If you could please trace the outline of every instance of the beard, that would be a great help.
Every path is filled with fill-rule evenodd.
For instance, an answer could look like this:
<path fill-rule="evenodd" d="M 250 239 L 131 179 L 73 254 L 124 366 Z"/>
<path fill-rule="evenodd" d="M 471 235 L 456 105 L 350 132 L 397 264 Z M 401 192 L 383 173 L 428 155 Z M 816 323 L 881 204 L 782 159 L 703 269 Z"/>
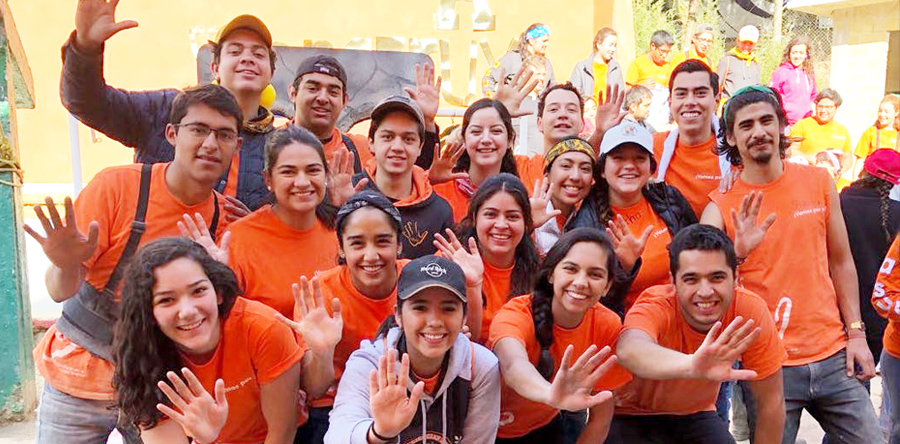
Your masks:
<path fill-rule="evenodd" d="M 772 145 L 773 141 L 770 139 L 765 139 L 767 140 L 755 141 L 748 146 L 747 153 L 750 160 L 759 165 L 766 165 L 771 161 L 774 155 L 774 150 L 755 150 L 754 148 L 759 145 Z"/>

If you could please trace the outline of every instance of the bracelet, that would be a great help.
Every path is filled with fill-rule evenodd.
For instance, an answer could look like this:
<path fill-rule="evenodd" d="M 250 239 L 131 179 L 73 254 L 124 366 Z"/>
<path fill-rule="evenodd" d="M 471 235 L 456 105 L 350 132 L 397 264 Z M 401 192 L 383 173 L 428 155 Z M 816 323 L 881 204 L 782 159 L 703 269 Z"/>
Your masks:
<path fill-rule="evenodd" d="M 390 437 L 385 437 L 379 434 L 375 429 L 374 425 L 374 421 L 373 421 L 370 426 L 370 432 L 372 433 L 375 438 L 383 442 L 391 442 L 396 440 L 398 436 Z"/>
<path fill-rule="evenodd" d="M 867 337 L 865 332 L 864 331 L 854 330 L 848 330 L 847 333 L 849 339 L 860 339 L 860 338 L 864 339 Z"/>

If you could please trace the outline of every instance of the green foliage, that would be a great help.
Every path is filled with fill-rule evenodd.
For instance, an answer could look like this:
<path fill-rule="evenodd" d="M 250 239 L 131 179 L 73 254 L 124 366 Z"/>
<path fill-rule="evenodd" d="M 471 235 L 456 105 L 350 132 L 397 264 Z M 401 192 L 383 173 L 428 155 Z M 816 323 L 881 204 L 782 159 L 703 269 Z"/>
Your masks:
<path fill-rule="evenodd" d="M 760 62 L 760 80 L 763 85 L 769 85 L 773 71 L 781 64 L 784 48 L 788 41 L 784 36 L 780 40 L 776 40 L 768 33 L 765 35 L 761 36 L 760 40 L 756 46 L 755 50 Z"/>
<path fill-rule="evenodd" d="M 688 49 L 683 47 L 684 35 L 683 25 L 686 21 L 691 28 L 688 33 L 692 32 L 694 26 L 698 23 L 704 23 L 712 25 L 715 29 L 721 29 L 719 18 L 717 0 L 697 0 L 693 17 L 687 17 L 688 13 L 689 0 L 674 0 L 675 7 L 668 6 L 665 0 L 634 0 L 633 9 L 636 45 L 636 56 L 643 54 L 648 50 L 651 35 L 657 30 L 661 29 L 669 32 L 673 37 L 676 43 L 672 54 Z M 724 53 L 724 40 L 721 34 L 717 33 L 709 52 L 712 60 L 715 64 Z"/>

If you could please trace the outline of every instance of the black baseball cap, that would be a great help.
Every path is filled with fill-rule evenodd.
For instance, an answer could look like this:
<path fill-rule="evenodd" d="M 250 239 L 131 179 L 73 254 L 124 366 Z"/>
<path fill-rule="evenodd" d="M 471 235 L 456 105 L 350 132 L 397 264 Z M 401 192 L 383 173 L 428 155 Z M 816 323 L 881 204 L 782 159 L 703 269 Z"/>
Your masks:
<path fill-rule="evenodd" d="M 371 114 L 371 123 L 369 131 L 369 138 L 374 140 L 374 136 L 375 132 L 387 114 L 396 111 L 400 111 L 406 113 L 416 121 L 418 127 L 420 142 L 424 142 L 425 123 L 423 114 L 417 102 L 409 97 L 402 95 L 394 95 L 386 98 L 376 105 Z"/>
<path fill-rule="evenodd" d="M 413 260 L 404 266 L 399 277 L 398 288 L 398 299 L 402 301 L 410 298 L 424 289 L 435 287 L 442 288 L 449 291 L 465 303 L 467 300 L 465 295 L 466 287 L 465 275 L 460 267 L 449 259 L 434 255 L 426 255 Z"/>
<path fill-rule="evenodd" d="M 308 57 L 301 61 L 295 76 L 295 80 L 308 73 L 320 73 L 338 78 L 341 81 L 345 94 L 347 86 L 347 77 L 345 69 L 336 58 L 328 55 L 321 54 Z"/>

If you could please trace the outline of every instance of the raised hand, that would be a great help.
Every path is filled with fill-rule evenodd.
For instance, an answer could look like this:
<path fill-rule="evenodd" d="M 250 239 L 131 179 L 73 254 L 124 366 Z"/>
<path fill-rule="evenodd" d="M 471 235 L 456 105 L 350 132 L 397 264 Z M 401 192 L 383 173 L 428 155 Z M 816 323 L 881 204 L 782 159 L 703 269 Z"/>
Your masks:
<path fill-rule="evenodd" d="M 440 149 L 440 144 L 436 143 L 434 149 L 434 155 L 430 169 L 428 171 L 428 176 L 429 182 L 433 185 L 461 178 L 468 178 L 468 172 L 452 172 L 462 154 L 465 152 L 465 146 L 457 140 L 449 137 L 444 149 Z"/>
<path fill-rule="evenodd" d="M 226 220 L 230 223 L 236 221 L 245 216 L 251 213 L 251 211 L 245 204 L 235 197 L 229 196 L 224 196 L 226 201 L 224 205 L 225 215 Z"/>
<path fill-rule="evenodd" d="M 757 222 L 763 196 L 762 192 L 751 191 L 742 201 L 740 212 L 731 209 L 730 213 L 735 229 L 735 235 L 734 242 L 735 252 L 738 258 L 746 258 L 762 241 L 767 231 L 772 225 L 777 217 L 775 213 L 768 215 L 761 225 Z"/>
<path fill-rule="evenodd" d="M 608 130 L 621 122 L 627 114 L 627 111 L 623 110 L 623 105 L 625 97 L 625 92 L 624 87 L 620 89 L 618 84 L 607 84 L 604 98 L 599 96 L 597 102 L 598 104 L 595 119 L 595 127 L 597 132 L 604 133 Z"/>
<path fill-rule="evenodd" d="M 209 443 L 215 441 L 226 422 L 229 408 L 225 394 L 225 385 L 222 379 L 217 380 L 215 386 L 215 399 L 206 391 L 197 378 L 189 369 L 183 368 L 182 373 L 187 384 L 174 372 L 170 371 L 166 375 L 172 385 L 160 380 L 157 385 L 173 405 L 175 409 L 160 403 L 156 405 L 159 411 L 180 425 L 188 436 L 196 442 Z"/>
<path fill-rule="evenodd" d="M 549 179 L 550 178 L 540 178 L 535 181 L 533 194 L 529 199 L 531 213 L 534 228 L 540 227 L 550 220 L 561 214 L 561 210 L 555 209 L 548 212 L 548 208 L 554 188 Z"/>
<path fill-rule="evenodd" d="M 720 181 L 719 187 L 718 189 L 720 193 L 725 193 L 729 191 L 733 186 L 735 182 L 739 177 L 741 173 L 741 169 L 732 167 L 727 174 L 723 175 Z"/>
<path fill-rule="evenodd" d="M 328 183 L 331 192 L 332 202 L 334 206 L 339 207 L 357 192 L 362 191 L 368 184 L 368 179 L 363 177 L 354 187 L 352 180 L 354 173 L 353 165 L 355 155 L 346 148 L 342 146 L 334 153 L 332 161 L 330 165 L 330 179 Z"/>
<path fill-rule="evenodd" d="M 746 321 L 739 315 L 722 332 L 722 323 L 718 322 L 710 329 L 701 345 L 691 357 L 692 371 L 691 378 L 704 379 L 720 382 L 727 380 L 743 380 L 755 378 L 757 373 L 751 370 L 734 369 L 733 364 L 749 347 L 759 336 L 761 329 L 757 327 L 752 319 Z"/>
<path fill-rule="evenodd" d="M 331 300 L 332 312 L 331 316 L 326 310 L 318 277 L 313 277 L 309 283 L 305 276 L 301 276 L 299 285 L 295 283 L 291 288 L 295 303 L 295 312 L 296 320 L 290 320 L 280 314 L 276 314 L 277 319 L 289 326 L 297 333 L 301 335 L 310 351 L 320 356 L 331 354 L 342 336 L 342 330 L 343 326 L 340 301 L 336 297 Z M 312 288 L 310 292 L 310 284 Z"/>
<path fill-rule="evenodd" d="M 641 255 L 651 234 L 654 227 L 652 225 L 645 228 L 640 237 L 635 237 L 629 228 L 624 218 L 620 215 L 617 215 L 609 221 L 606 230 L 611 239 L 615 249 L 616 255 L 626 271 L 631 270 Z"/>
<path fill-rule="evenodd" d="M 202 246 L 216 260 L 227 265 L 229 258 L 229 246 L 231 235 L 231 231 L 226 231 L 222 236 L 218 245 L 215 243 L 203 217 L 200 213 L 195 213 L 193 218 L 187 214 L 183 214 L 183 221 L 176 222 L 182 236 L 192 240 Z"/>
<path fill-rule="evenodd" d="M 446 237 L 436 232 L 434 244 L 442 253 L 446 257 L 450 259 L 460 267 L 464 273 L 468 287 L 474 287 L 482 283 L 484 271 L 484 264 L 476 243 L 474 236 L 469 238 L 468 243 L 468 250 L 466 250 L 453 232 L 449 227 L 446 231 Z"/>
<path fill-rule="evenodd" d="M 372 370 L 369 377 L 370 407 L 374 422 L 373 426 L 377 434 L 384 437 L 393 437 L 399 435 L 411 422 L 418 408 L 419 400 L 424 390 L 424 383 L 420 381 L 416 383 L 410 394 L 406 395 L 409 371 L 409 356 L 404 352 L 400 363 L 399 374 L 395 374 L 397 351 L 392 349 L 387 351 L 386 356 L 380 356 L 378 370 Z"/>
<path fill-rule="evenodd" d="M 422 112 L 427 127 L 431 126 L 438 111 L 440 100 L 440 92 L 442 79 L 439 75 L 435 80 L 435 72 L 432 64 L 426 63 L 422 65 L 415 64 L 416 89 L 406 87 L 404 89 L 410 97 L 417 102 Z"/>
<path fill-rule="evenodd" d="M 548 404 L 558 409 L 573 411 L 586 409 L 611 399 L 613 394 L 609 391 L 602 391 L 593 395 L 594 386 L 601 377 L 608 372 L 617 361 L 617 357 L 611 354 L 610 346 L 606 346 L 599 350 L 596 345 L 591 345 L 570 367 L 570 362 L 575 348 L 570 344 L 566 349 L 559 368 L 551 384 L 549 393 Z"/>
<path fill-rule="evenodd" d="M 512 118 L 528 115 L 534 113 L 531 111 L 525 111 L 520 108 L 522 102 L 534 89 L 540 81 L 539 77 L 534 76 L 534 72 L 523 65 L 509 84 L 504 81 L 506 74 L 503 68 L 499 68 L 499 77 L 501 80 L 498 84 L 495 98 L 505 105 Z"/>
<path fill-rule="evenodd" d="M 75 18 L 76 30 L 76 44 L 82 51 L 99 52 L 103 43 L 111 37 L 120 31 L 139 26 L 136 21 L 128 20 L 116 23 L 115 12 L 119 0 L 78 0 Z"/>
<path fill-rule="evenodd" d="M 65 223 L 63 223 L 52 198 L 48 196 L 45 200 L 45 206 L 49 215 L 49 219 L 44 213 L 40 205 L 36 205 L 34 210 L 46 234 L 42 236 L 27 224 L 22 228 L 39 243 L 49 260 L 58 268 L 70 270 L 79 267 L 93 255 L 97 248 L 99 236 L 99 225 L 96 221 L 89 224 L 87 237 L 78 230 L 73 202 L 70 197 L 65 197 Z"/>

